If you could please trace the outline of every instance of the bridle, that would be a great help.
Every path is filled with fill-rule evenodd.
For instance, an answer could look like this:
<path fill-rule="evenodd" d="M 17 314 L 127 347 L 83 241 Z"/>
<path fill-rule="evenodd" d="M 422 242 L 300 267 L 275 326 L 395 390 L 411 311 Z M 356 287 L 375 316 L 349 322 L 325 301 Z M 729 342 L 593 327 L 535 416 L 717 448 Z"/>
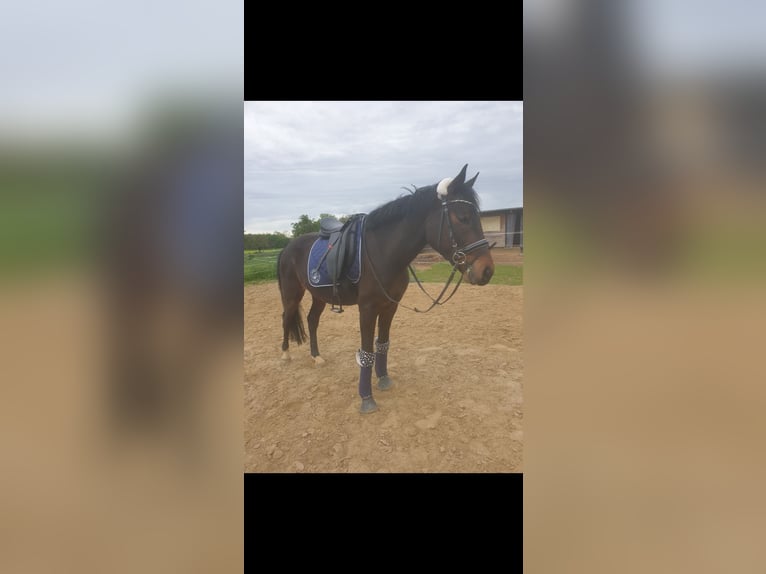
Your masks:
<path fill-rule="evenodd" d="M 451 200 L 443 199 L 441 203 L 442 209 L 437 245 L 441 245 L 441 236 L 445 218 L 448 224 L 451 245 L 453 252 L 452 256 L 453 266 L 453 270 L 459 265 L 465 263 L 467 254 L 486 246 L 489 247 L 489 242 L 484 238 L 463 247 L 459 248 L 456 242 L 452 223 L 449 214 L 449 204 L 459 203 L 463 203 L 468 205 L 475 210 L 477 215 L 480 214 L 475 204 L 469 201 L 460 199 Z"/>
<path fill-rule="evenodd" d="M 388 294 L 376 274 L 367 250 L 367 241 L 363 242 L 366 256 L 374 278 L 381 290 L 388 300 L 410 310 L 420 313 L 428 312 L 436 306 L 444 304 L 454 295 L 461 283 L 463 278 L 462 273 L 447 299 L 441 300 L 450 285 L 459 266 L 465 263 L 468 254 L 485 247 L 491 249 L 495 244 L 490 245 L 488 241 L 484 238 L 462 247 L 458 247 L 449 213 L 449 204 L 464 203 L 470 205 L 479 216 L 479 211 L 476 205 L 469 201 L 460 199 L 450 200 L 445 199 L 441 201 L 442 208 L 437 246 L 441 244 L 441 238 L 445 217 L 447 222 L 451 246 L 453 252 L 451 257 L 452 261 L 452 269 L 449 277 L 439 296 L 435 299 L 427 292 L 418 278 L 411 264 L 408 267 L 419 288 L 432 300 L 431 306 L 424 311 L 414 307 L 409 307 L 394 299 Z M 465 270 L 470 273 L 470 265 Z"/>

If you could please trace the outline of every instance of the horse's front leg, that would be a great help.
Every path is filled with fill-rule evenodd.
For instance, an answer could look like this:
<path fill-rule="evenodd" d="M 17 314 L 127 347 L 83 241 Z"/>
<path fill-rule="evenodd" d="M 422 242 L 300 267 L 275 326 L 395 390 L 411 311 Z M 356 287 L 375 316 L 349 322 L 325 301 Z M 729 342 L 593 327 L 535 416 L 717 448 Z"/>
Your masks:
<path fill-rule="evenodd" d="M 372 388 L 371 384 L 372 370 L 375 360 L 375 354 L 373 350 L 374 329 L 378 313 L 376 309 L 371 305 L 360 305 L 359 311 L 360 315 L 361 348 L 357 352 L 357 362 L 360 367 L 359 386 L 359 394 L 362 400 L 360 410 L 362 414 L 372 413 L 378 409 L 377 405 L 372 395 Z"/>
<path fill-rule="evenodd" d="M 380 312 L 378 322 L 378 336 L 375 340 L 375 371 L 378 378 L 378 388 L 382 390 L 387 390 L 392 386 L 393 382 L 388 375 L 387 366 L 387 357 L 390 341 L 389 334 L 392 321 L 398 306 L 392 303 Z"/>

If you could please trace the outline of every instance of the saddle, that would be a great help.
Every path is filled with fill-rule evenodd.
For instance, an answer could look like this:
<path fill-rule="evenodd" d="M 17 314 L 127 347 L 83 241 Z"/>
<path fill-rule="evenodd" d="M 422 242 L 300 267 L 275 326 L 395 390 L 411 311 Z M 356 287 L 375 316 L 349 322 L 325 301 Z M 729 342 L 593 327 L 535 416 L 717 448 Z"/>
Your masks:
<path fill-rule="evenodd" d="M 344 228 L 344 224 L 338 220 L 334 218 L 324 218 L 320 220 L 320 237 L 329 239 L 333 233 L 339 232 Z"/>
<path fill-rule="evenodd" d="M 326 263 L 328 275 L 333 288 L 333 299 L 331 311 L 338 313 L 343 313 L 342 304 L 339 300 L 337 290 L 342 278 L 353 262 L 356 251 L 359 227 L 358 223 L 363 214 L 356 214 L 343 223 L 334 218 L 324 218 L 320 220 L 320 238 L 328 240 L 327 248 L 314 269 L 318 275 L 322 262 Z M 338 310 L 334 305 L 338 299 Z"/>

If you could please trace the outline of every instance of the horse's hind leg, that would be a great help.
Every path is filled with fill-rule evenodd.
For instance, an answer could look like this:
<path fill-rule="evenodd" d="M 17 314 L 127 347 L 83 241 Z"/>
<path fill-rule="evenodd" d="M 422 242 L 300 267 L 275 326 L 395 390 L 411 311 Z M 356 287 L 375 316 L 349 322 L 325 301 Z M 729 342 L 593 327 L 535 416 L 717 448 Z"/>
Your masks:
<path fill-rule="evenodd" d="M 321 365 L 325 363 L 324 359 L 320 356 L 318 348 L 317 335 L 318 326 L 321 315 L 326 306 L 326 302 L 323 301 L 314 296 L 313 297 L 312 305 L 307 318 L 308 320 L 311 354 L 314 359 L 316 365 Z"/>

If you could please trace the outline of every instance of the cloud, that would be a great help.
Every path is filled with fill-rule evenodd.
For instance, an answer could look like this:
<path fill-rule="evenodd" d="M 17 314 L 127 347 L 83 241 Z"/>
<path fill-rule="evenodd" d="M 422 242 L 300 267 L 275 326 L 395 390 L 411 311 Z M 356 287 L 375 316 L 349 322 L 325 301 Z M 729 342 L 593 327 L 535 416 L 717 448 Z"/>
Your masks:
<path fill-rule="evenodd" d="M 469 163 L 469 173 L 482 172 L 476 186 L 485 209 L 522 206 L 522 128 L 523 104 L 519 102 L 246 102 L 244 112 L 245 163 L 244 168 L 245 190 L 244 202 L 245 228 L 251 232 L 289 231 L 289 224 L 304 213 L 316 218 L 321 212 L 341 214 L 367 212 L 401 194 L 403 185 L 427 185 L 456 174 L 465 163 Z"/>

